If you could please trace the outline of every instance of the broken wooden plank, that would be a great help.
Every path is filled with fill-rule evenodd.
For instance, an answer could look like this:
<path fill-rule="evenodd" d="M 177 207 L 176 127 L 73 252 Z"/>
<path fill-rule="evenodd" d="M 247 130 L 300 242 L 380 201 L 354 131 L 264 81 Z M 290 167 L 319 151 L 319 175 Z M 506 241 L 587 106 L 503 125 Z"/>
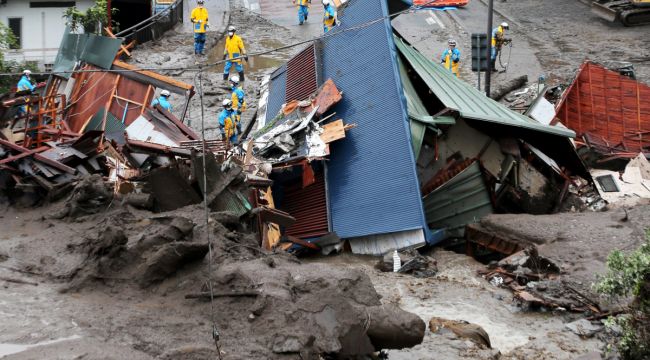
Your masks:
<path fill-rule="evenodd" d="M 320 136 L 322 141 L 327 144 L 340 139 L 345 138 L 345 130 L 343 122 L 344 120 L 340 119 L 324 125 L 322 127 L 324 131 Z"/>
<path fill-rule="evenodd" d="M 277 224 L 281 226 L 288 227 L 295 223 L 296 219 L 288 213 L 277 209 L 271 208 L 267 206 L 262 206 L 257 208 L 253 209 L 252 214 L 255 215 L 259 215 L 262 221 L 267 222 L 273 223 Z"/>
<path fill-rule="evenodd" d="M 174 124 L 181 132 L 192 140 L 200 140 L 200 137 L 190 128 L 186 125 L 170 112 L 162 107 L 158 103 L 154 108 Z"/>
<path fill-rule="evenodd" d="M 321 250 L 319 246 L 315 244 L 309 242 L 298 238 L 294 236 L 289 235 L 285 237 L 287 238 L 286 239 L 295 244 L 299 245 L 315 250 Z"/>
<path fill-rule="evenodd" d="M 52 160 L 37 153 L 32 153 L 34 154 L 29 154 L 36 160 L 50 166 L 62 171 L 72 174 L 76 174 L 76 170 L 55 160 Z M 5 140 L 0 139 L 0 144 L 6 148 L 22 153 L 27 152 L 32 151 L 22 146 L 17 145 Z"/>

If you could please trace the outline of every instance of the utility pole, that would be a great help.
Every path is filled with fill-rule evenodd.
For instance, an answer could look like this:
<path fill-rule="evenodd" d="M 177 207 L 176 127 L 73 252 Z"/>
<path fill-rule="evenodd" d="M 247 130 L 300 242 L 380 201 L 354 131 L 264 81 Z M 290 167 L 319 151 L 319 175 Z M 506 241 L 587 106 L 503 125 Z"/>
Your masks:
<path fill-rule="evenodd" d="M 487 41 L 488 39 L 487 54 L 488 63 L 487 70 L 485 76 L 485 86 L 486 96 L 490 97 L 491 74 L 492 70 L 491 54 L 492 48 L 491 49 L 492 39 L 492 33 L 493 11 L 493 0 L 488 0 L 488 10 L 487 33 Z"/>

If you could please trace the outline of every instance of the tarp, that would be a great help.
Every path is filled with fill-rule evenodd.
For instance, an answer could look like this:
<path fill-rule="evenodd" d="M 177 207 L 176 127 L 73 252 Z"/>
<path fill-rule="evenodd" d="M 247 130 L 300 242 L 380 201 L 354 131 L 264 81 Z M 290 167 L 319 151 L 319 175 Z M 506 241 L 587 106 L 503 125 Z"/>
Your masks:
<path fill-rule="evenodd" d="M 65 78 L 69 78 L 76 62 L 82 60 L 104 69 L 110 69 L 113 61 L 123 40 L 89 34 L 73 34 L 66 28 L 55 61 L 52 72 L 61 77 Z"/>

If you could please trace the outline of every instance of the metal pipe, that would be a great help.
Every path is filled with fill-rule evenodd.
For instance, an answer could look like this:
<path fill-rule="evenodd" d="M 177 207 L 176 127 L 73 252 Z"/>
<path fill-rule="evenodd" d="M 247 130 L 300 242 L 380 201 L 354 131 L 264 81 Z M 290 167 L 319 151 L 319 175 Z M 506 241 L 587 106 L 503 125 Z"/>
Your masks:
<path fill-rule="evenodd" d="M 490 97 L 491 80 L 492 64 L 491 60 L 492 56 L 491 57 L 492 51 L 492 34 L 493 12 L 493 0 L 489 0 L 488 4 L 487 37 L 488 42 L 487 51 L 487 55 L 488 63 L 487 70 L 485 76 L 485 91 L 488 98 Z"/>

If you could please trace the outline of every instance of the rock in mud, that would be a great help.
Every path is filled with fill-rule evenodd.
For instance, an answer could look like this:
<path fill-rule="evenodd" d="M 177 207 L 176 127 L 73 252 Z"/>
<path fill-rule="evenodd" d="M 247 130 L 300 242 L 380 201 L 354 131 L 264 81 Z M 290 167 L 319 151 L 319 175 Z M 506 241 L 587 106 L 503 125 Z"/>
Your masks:
<path fill-rule="evenodd" d="M 208 243 L 202 243 L 174 242 L 162 245 L 157 251 L 150 256 L 142 266 L 142 274 L 140 280 L 140 285 L 144 287 L 163 280 L 175 272 L 183 265 L 202 259 L 208 253 Z"/>
<path fill-rule="evenodd" d="M 424 337 L 426 325 L 422 319 L 416 315 L 405 311 L 393 305 L 380 306 L 370 307 L 366 310 L 369 316 L 369 325 L 367 333 L 372 343 L 377 350 L 386 349 L 401 349 L 415 346 L 421 343 Z"/>
<path fill-rule="evenodd" d="M 457 337 L 468 339 L 479 345 L 487 348 L 491 348 L 491 344 L 489 336 L 485 330 L 481 326 L 461 320 L 451 320 L 435 317 L 430 320 L 429 325 L 430 331 L 433 333 L 437 333 L 447 331 L 452 331 Z"/>
<path fill-rule="evenodd" d="M 597 333 L 603 330 L 603 326 L 599 324 L 594 325 L 589 321 L 585 319 L 581 319 L 576 321 L 569 323 L 565 325 L 566 329 L 567 329 L 580 336 L 586 338 L 593 337 Z"/>

